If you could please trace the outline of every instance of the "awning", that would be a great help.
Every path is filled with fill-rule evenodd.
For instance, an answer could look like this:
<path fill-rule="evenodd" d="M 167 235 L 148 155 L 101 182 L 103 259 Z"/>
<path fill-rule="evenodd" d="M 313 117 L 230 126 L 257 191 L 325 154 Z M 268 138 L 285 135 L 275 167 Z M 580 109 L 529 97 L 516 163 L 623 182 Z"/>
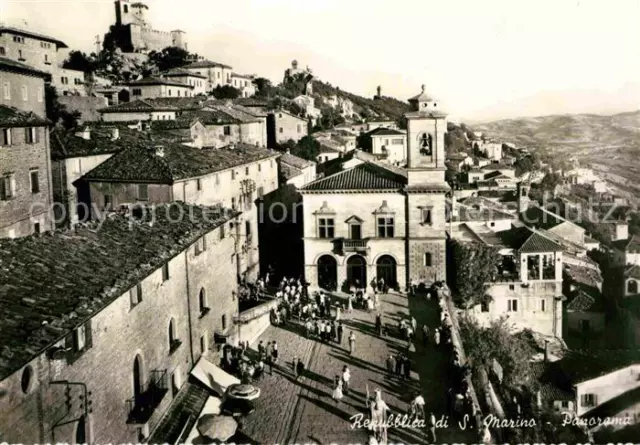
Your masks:
<path fill-rule="evenodd" d="M 228 387 L 234 384 L 240 384 L 241 381 L 210 362 L 203 357 L 202 356 L 191 372 L 191 375 L 206 386 L 216 392 L 221 396 L 224 395 Z"/>

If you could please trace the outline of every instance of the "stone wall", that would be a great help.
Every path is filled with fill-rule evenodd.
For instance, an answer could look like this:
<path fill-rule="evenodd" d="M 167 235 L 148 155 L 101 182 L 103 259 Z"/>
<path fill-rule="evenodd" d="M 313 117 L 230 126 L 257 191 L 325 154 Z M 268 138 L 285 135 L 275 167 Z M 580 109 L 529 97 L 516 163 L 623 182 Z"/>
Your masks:
<path fill-rule="evenodd" d="M 58 99 L 60 103 L 66 106 L 68 111 L 72 112 L 74 111 L 78 111 L 82 114 L 78 122 L 81 123 L 87 121 L 100 121 L 101 116 L 98 110 L 108 106 L 108 100 L 104 97 L 69 96 L 60 95 Z"/>

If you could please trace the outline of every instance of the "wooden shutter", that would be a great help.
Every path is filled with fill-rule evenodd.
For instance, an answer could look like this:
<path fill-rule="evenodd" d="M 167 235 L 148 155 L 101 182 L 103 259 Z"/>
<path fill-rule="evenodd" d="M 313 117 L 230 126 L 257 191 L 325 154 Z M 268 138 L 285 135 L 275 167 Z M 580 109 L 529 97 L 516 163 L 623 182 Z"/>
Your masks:
<path fill-rule="evenodd" d="M 7 200 L 6 183 L 7 182 L 5 177 L 0 177 L 0 200 Z"/>
<path fill-rule="evenodd" d="M 34 135 L 34 139 L 36 143 L 38 143 L 40 142 L 40 138 L 39 137 L 40 133 L 39 128 L 35 127 L 33 129 Z"/>
<path fill-rule="evenodd" d="M 85 324 L 85 350 L 87 350 L 92 347 L 92 321 L 90 318 Z"/>

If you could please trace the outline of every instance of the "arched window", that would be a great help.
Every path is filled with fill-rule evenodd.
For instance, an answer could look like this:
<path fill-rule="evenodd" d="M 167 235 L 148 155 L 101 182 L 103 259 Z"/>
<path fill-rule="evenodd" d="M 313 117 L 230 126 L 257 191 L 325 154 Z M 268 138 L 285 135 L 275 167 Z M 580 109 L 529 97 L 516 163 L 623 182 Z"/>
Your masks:
<path fill-rule="evenodd" d="M 128 13 L 128 5 L 124 5 L 123 10 L 124 8 L 124 13 Z"/>
<path fill-rule="evenodd" d="M 637 294 L 638 292 L 638 283 L 637 281 L 632 279 L 627 282 L 627 294 Z"/>
<path fill-rule="evenodd" d="M 425 133 L 420 136 L 419 142 L 420 146 L 420 154 L 421 154 L 425 156 L 431 156 L 432 154 L 432 136 L 429 134 Z"/>

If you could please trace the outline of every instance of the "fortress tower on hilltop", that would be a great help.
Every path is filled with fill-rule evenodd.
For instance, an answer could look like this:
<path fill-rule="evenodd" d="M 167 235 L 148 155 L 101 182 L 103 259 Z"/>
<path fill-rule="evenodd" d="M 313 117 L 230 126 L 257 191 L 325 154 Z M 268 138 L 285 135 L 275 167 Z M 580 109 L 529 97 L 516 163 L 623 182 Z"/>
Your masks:
<path fill-rule="evenodd" d="M 141 2 L 132 2 L 129 0 L 115 0 L 115 7 L 116 20 L 115 25 L 115 38 L 117 46 L 125 53 L 147 53 L 153 51 L 159 51 L 167 47 L 174 46 L 187 50 L 186 33 L 180 30 L 169 31 L 160 31 L 153 29 L 146 16 L 149 7 L 145 4 Z"/>

